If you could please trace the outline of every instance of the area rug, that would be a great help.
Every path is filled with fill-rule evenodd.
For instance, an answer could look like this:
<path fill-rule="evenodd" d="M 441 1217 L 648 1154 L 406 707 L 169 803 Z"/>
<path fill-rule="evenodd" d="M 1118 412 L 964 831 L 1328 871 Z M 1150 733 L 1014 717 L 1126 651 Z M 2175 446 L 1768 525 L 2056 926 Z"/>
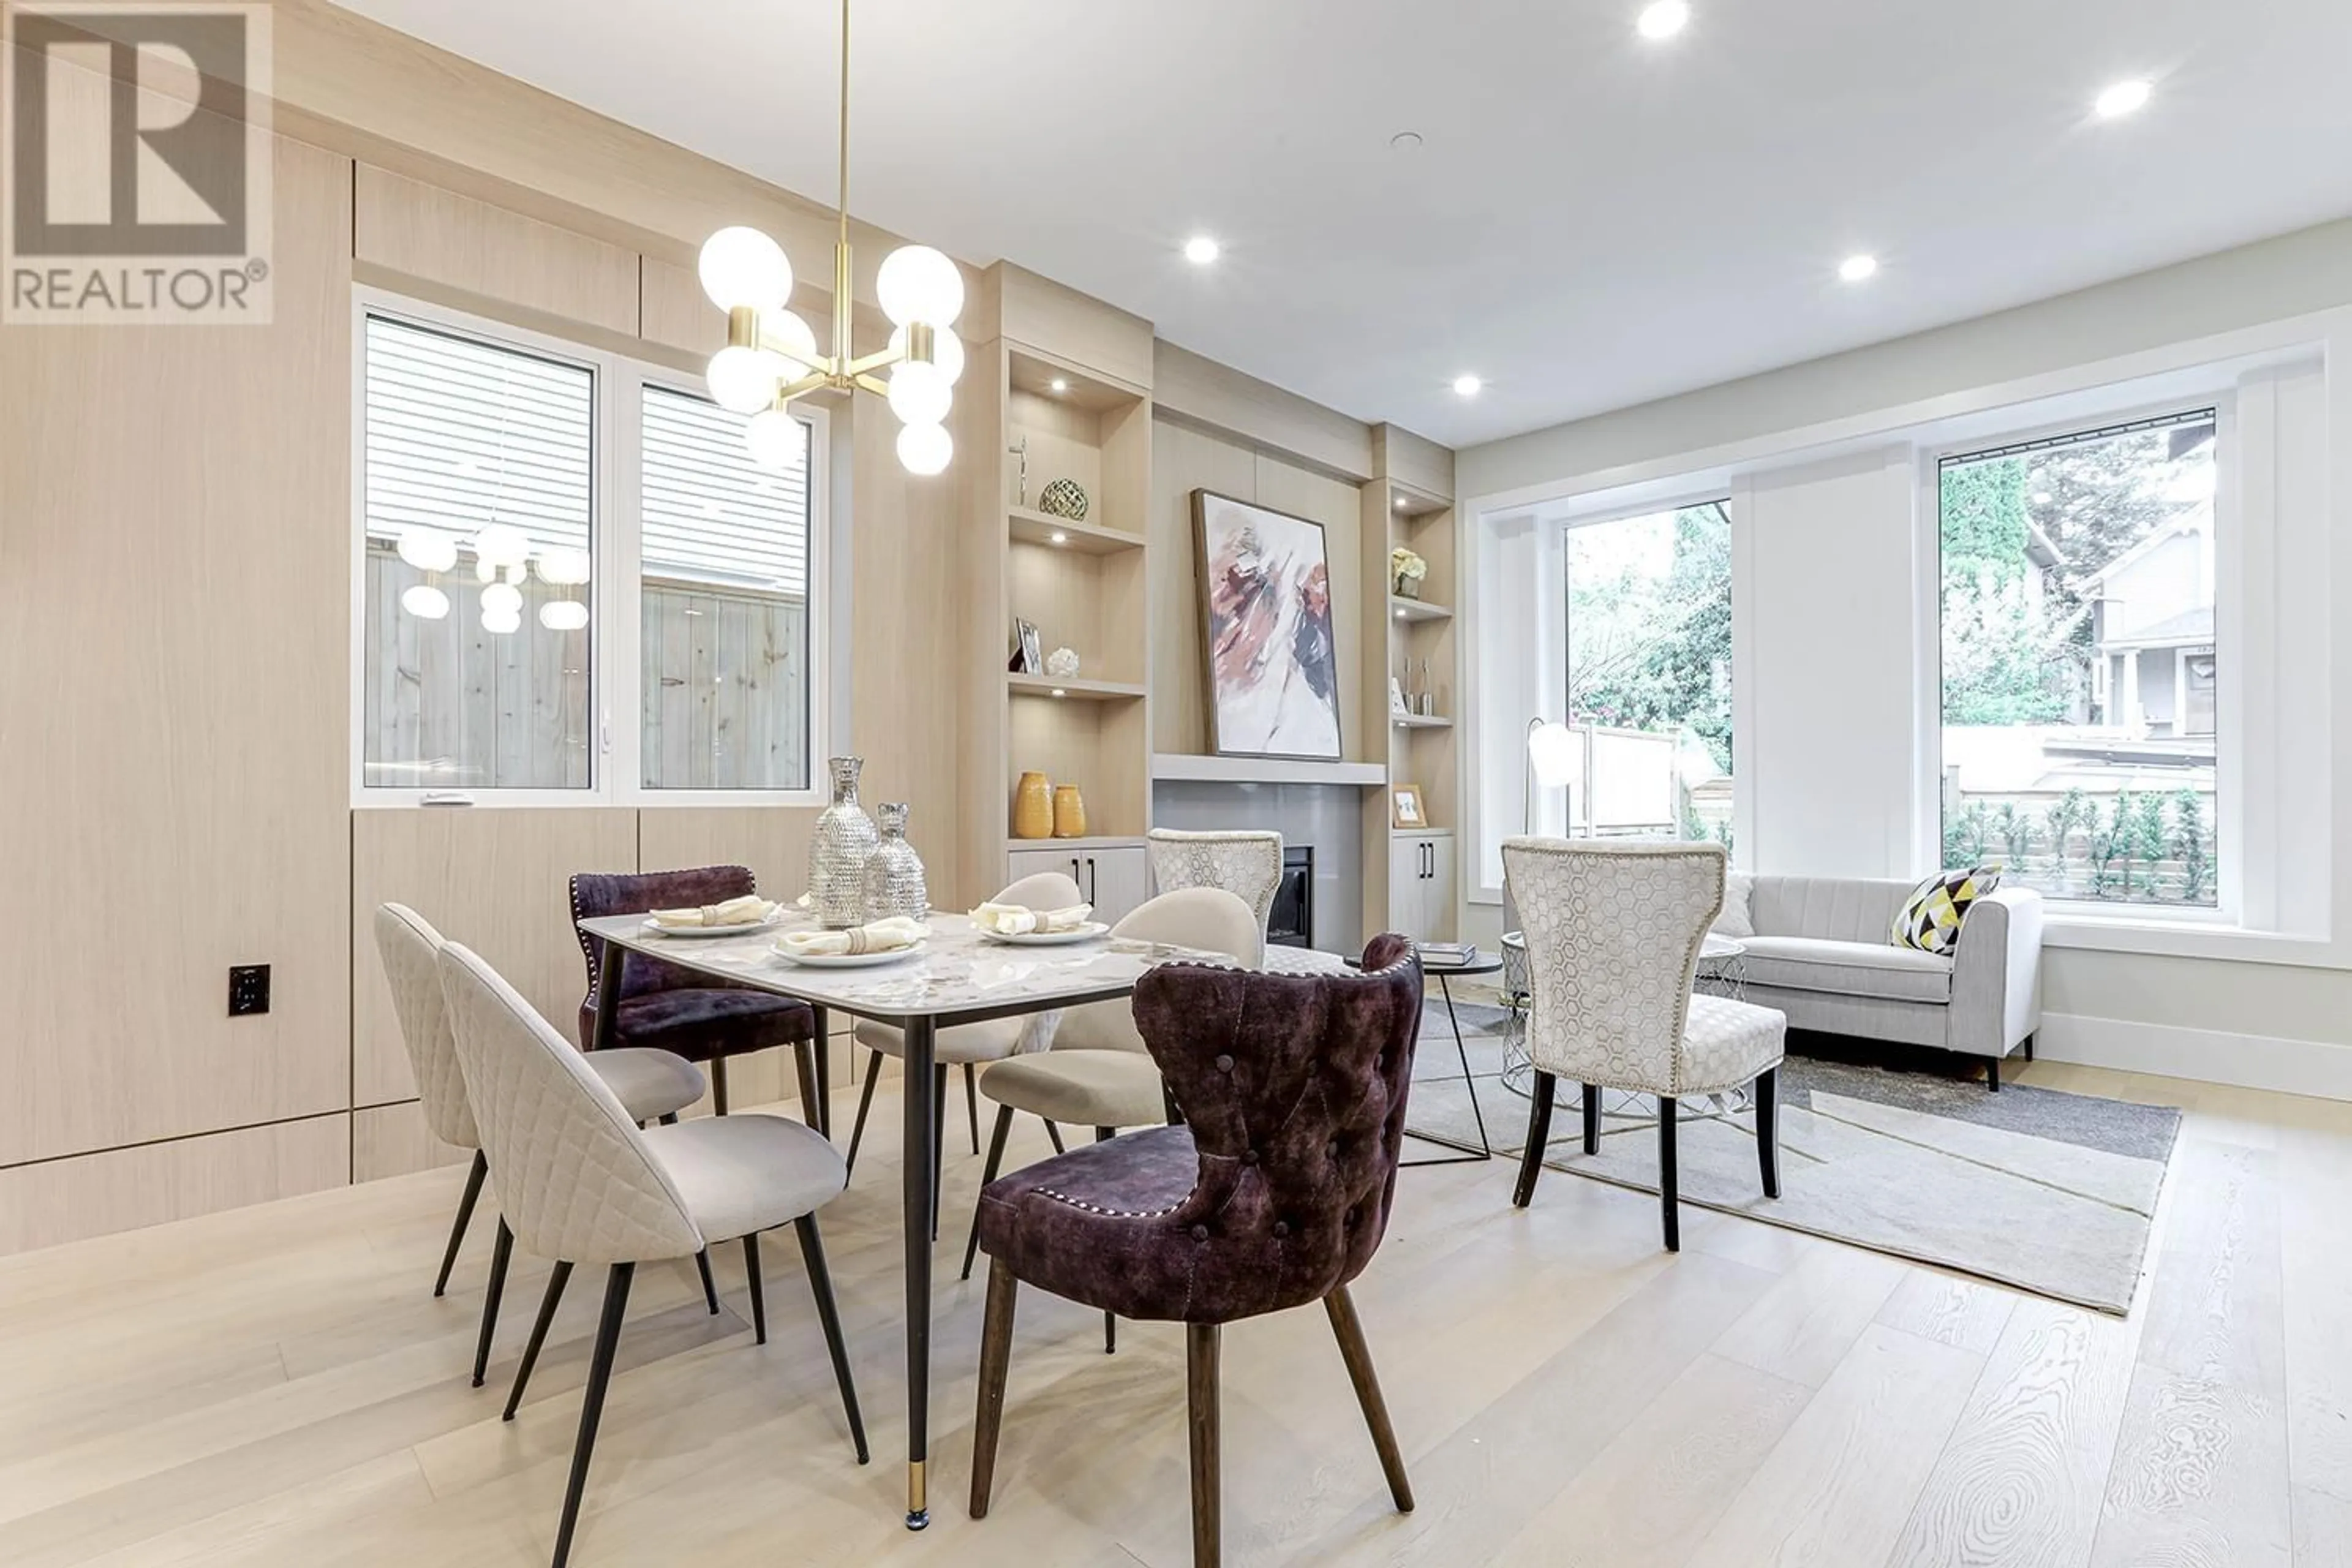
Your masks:
<path fill-rule="evenodd" d="M 1682 1201 L 1977 1276 L 2117 1316 L 2128 1311 L 2139 1281 L 2156 1205 L 2179 1126 L 2180 1110 L 2009 1083 L 1998 1096 L 1944 1053 L 1907 1053 L 1890 1068 L 1885 1051 L 1822 1037 L 1799 1036 L 1781 1073 L 1780 1200 L 1762 1197 L 1751 1112 L 1685 1106 L 1676 1142 Z M 1645 1100 L 1606 1095 L 1601 1153 L 1585 1156 L 1572 1087 L 1563 1086 L 1545 1160 L 1549 1169 L 1655 1193 L 1658 1143 Z M 1457 1003 L 1477 1110 L 1498 1158 L 1517 1162 L 1524 1146 L 1530 1100 L 1502 1081 L 1506 1047 L 1515 1026 L 1505 1009 Z M 1433 1001 L 1424 1018 L 1408 1114 L 1409 1131 L 1475 1144 L 1479 1128 L 1444 1006 Z M 1408 1142 L 1406 1159 L 1421 1158 L 1433 1146 Z"/>

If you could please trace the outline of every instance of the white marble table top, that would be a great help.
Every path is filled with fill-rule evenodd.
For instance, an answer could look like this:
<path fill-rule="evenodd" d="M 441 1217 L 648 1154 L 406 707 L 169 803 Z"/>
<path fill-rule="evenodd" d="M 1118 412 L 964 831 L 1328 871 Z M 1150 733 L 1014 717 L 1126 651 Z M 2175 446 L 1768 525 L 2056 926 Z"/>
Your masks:
<path fill-rule="evenodd" d="M 642 915 L 609 916 L 583 921 L 582 929 L 602 939 L 677 965 L 855 1015 L 883 1019 L 930 1016 L 949 1024 L 971 1016 L 998 1016 L 1113 998 L 1129 994 L 1143 973 L 1171 960 L 1230 963 L 1223 955 L 1107 936 L 1066 946 L 1013 946 L 987 941 L 966 915 L 933 911 L 924 951 L 902 961 L 869 968 L 825 969 L 797 966 L 774 952 L 772 945 L 782 931 L 814 929 L 813 919 L 798 914 L 737 937 L 678 939 L 646 933 Z M 1334 954 L 1272 947 L 1265 967 L 1286 973 L 1339 973 L 1344 967 Z"/>

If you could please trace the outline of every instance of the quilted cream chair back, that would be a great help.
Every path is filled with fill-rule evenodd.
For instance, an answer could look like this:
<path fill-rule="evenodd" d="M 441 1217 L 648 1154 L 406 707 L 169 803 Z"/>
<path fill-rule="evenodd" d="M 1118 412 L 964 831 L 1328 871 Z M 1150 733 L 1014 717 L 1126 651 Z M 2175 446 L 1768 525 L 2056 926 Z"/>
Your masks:
<path fill-rule="evenodd" d="M 538 1256 L 578 1264 L 597 1265 L 689 1257 L 704 1246 L 686 1205 L 615 1095 L 572 1048 L 490 966 L 460 944 L 447 943 L 438 955 L 443 989 L 474 1120 L 479 1129 L 500 1211 L 521 1246 Z"/>
<path fill-rule="evenodd" d="M 1278 832 L 1250 830 L 1200 832 L 1156 829 L 1148 835 L 1148 851 L 1155 891 L 1163 894 L 1191 888 L 1221 888 L 1240 897 L 1255 912 L 1260 941 L 1259 951 L 1245 961 L 1255 964 L 1263 959 L 1263 938 L 1281 881 L 1285 842 Z"/>
<path fill-rule="evenodd" d="M 1157 943 L 1225 955 L 1244 967 L 1256 967 L 1262 953 L 1263 925 L 1238 895 L 1218 888 L 1203 887 L 1162 893 L 1137 908 L 1112 929 L 1113 939 Z M 1145 1052 L 1147 1048 L 1134 1021 L 1130 999 L 1085 1005 L 1064 1012 L 1053 1040 L 1055 1049 L 1118 1049 Z"/>
<path fill-rule="evenodd" d="M 1576 1081 L 1673 1096 L 1680 1089 L 1679 1065 L 1700 945 L 1724 901 L 1728 859 L 1719 846 L 1669 842 L 1510 838 L 1502 847 L 1507 881 L 1514 890 L 1526 938 L 1533 998 L 1527 1036 L 1529 1054 L 1538 1069 Z"/>
<path fill-rule="evenodd" d="M 437 954 L 446 942 L 435 928 L 412 910 L 399 903 L 383 903 L 374 912 L 375 939 L 428 1129 L 442 1142 L 468 1151 L 480 1146 L 444 1002 Z"/>

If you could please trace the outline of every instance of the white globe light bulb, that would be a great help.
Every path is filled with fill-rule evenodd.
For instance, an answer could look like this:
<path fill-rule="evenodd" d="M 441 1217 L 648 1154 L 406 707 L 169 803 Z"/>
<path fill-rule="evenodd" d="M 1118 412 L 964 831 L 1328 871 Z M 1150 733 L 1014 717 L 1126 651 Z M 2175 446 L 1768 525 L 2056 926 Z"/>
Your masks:
<path fill-rule="evenodd" d="M 1580 759 L 1580 748 L 1576 736 L 1566 725 L 1552 721 L 1536 727 L 1529 734 L 1527 742 L 1532 769 L 1539 784 L 1550 789 L 1565 786 L 1574 779 Z"/>
<path fill-rule="evenodd" d="M 793 281 L 790 263 L 779 244 L 761 231 L 738 225 L 720 229 L 706 239 L 698 258 L 698 276 L 707 296 L 723 311 L 744 306 L 761 309 L 782 306 L 790 296 Z"/>
<path fill-rule="evenodd" d="M 494 563 L 487 559 L 478 559 L 475 570 L 475 575 L 478 582 L 487 584 L 498 580 L 499 569 Z"/>
<path fill-rule="evenodd" d="M 877 275 L 877 294 L 886 314 L 898 326 L 919 321 L 936 326 L 950 326 L 960 313 L 964 299 L 964 285 L 959 269 L 948 257 L 929 246 L 908 246 L 892 252 L 883 262 Z"/>
<path fill-rule="evenodd" d="M 937 366 L 909 362 L 895 366 L 889 380 L 888 401 L 894 414 L 907 426 L 938 426 L 943 423 L 952 404 L 952 389 Z"/>
<path fill-rule="evenodd" d="M 423 527 L 403 529 L 396 549 L 400 559 L 417 570 L 436 573 L 448 571 L 457 563 L 457 542 L 454 537 L 439 530 Z"/>
<path fill-rule="evenodd" d="M 481 530 L 475 538 L 474 546 L 479 561 L 495 568 L 520 565 L 527 560 L 529 552 L 529 538 L 522 531 L 510 525 L 493 523 Z"/>
<path fill-rule="evenodd" d="M 942 426 L 936 424 L 905 426 L 897 438 L 897 451 L 903 467 L 909 472 L 919 477 L 934 476 L 943 471 L 951 460 L 953 450 L 952 439 Z"/>
<path fill-rule="evenodd" d="M 745 437 L 749 452 L 756 465 L 773 471 L 789 468 L 801 453 L 802 438 L 798 426 L 792 416 L 782 410 L 772 408 L 753 416 L 746 426 Z"/>
<path fill-rule="evenodd" d="M 500 615 L 519 614 L 522 602 L 520 591 L 509 583 L 499 582 L 486 585 L 481 591 L 480 602 L 486 614 L 495 613 Z"/>
<path fill-rule="evenodd" d="M 814 365 L 820 357 L 814 332 L 806 321 L 790 310 L 778 310 L 762 313 L 761 320 L 763 348 L 773 350 L 793 362 L 787 374 L 796 378 L 803 367 Z"/>
<path fill-rule="evenodd" d="M 543 605 L 539 611 L 539 619 L 542 626 L 551 631 L 562 632 L 578 631 L 587 626 L 590 617 L 586 604 L 571 600 L 557 600 Z"/>
<path fill-rule="evenodd" d="M 959 381 L 966 364 L 966 353 L 959 337 L 950 330 L 943 326 L 934 326 L 933 364 L 950 386 Z M 891 352 L 905 353 L 908 329 L 901 326 L 895 329 L 888 342 Z"/>
<path fill-rule="evenodd" d="M 572 586 L 583 584 L 591 581 L 593 563 L 587 551 L 566 549 L 551 549 L 541 552 L 538 560 L 538 572 L 542 581 L 552 585 Z"/>
<path fill-rule="evenodd" d="M 772 404 L 779 384 L 793 375 L 793 364 L 781 354 L 746 346 L 728 346 L 713 356 L 707 368 L 707 384 L 715 403 L 731 412 L 749 415 Z"/>
<path fill-rule="evenodd" d="M 421 619 L 436 620 L 443 618 L 448 614 L 450 606 L 446 595 L 441 589 L 426 584 L 416 584 L 409 587 L 402 594 L 401 604 L 406 612 Z"/>
<path fill-rule="evenodd" d="M 487 607 L 482 611 L 481 625 L 485 630 L 494 635 L 511 635 L 520 629 L 520 623 L 519 614 L 512 612 L 499 612 Z"/>

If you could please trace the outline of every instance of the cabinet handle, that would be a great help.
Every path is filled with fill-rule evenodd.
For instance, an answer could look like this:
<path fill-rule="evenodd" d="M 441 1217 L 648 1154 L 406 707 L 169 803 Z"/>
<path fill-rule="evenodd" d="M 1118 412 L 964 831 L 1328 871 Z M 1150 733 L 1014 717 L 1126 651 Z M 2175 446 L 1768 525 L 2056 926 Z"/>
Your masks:
<path fill-rule="evenodd" d="M 1098 903 L 1098 886 L 1096 859 L 1089 856 L 1086 860 L 1087 883 L 1087 902 L 1092 903 Z"/>
<path fill-rule="evenodd" d="M 1433 847 L 1428 841 L 1423 841 L 1420 847 L 1422 857 L 1422 879 L 1430 879 L 1433 875 Z"/>

